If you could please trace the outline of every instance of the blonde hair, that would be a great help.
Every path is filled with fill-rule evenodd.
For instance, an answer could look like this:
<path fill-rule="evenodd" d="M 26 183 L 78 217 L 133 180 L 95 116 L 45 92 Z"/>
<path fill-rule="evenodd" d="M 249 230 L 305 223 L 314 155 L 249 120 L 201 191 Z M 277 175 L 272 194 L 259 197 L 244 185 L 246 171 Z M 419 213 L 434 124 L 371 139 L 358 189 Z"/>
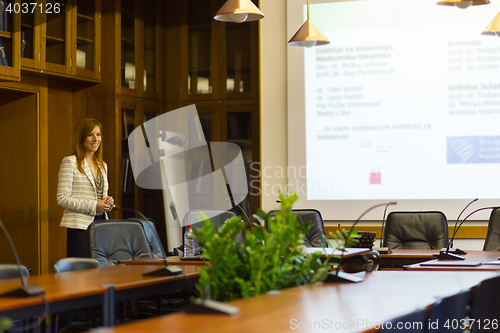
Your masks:
<path fill-rule="evenodd" d="M 74 146 L 74 155 L 76 156 L 77 162 L 76 160 L 78 170 L 82 173 L 84 173 L 83 163 L 85 156 L 85 149 L 83 143 L 87 138 L 89 134 L 93 131 L 96 126 L 98 126 L 100 130 L 102 136 L 102 126 L 96 119 L 92 118 L 85 118 L 79 122 L 74 133 L 73 148 Z M 102 140 L 98 149 L 93 155 L 93 160 L 99 168 L 103 169 L 104 163 L 102 156 Z"/>

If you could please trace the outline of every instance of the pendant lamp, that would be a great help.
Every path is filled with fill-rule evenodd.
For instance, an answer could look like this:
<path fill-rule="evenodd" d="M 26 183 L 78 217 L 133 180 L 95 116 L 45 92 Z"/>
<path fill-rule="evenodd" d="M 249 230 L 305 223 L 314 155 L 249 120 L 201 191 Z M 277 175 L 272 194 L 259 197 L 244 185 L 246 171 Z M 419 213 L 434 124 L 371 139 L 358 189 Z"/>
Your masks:
<path fill-rule="evenodd" d="M 288 41 L 288 45 L 299 46 L 311 47 L 317 45 L 325 45 L 330 43 L 326 37 L 309 19 L 309 0 L 307 0 L 307 19 L 293 37 Z"/>
<path fill-rule="evenodd" d="M 263 18 L 265 16 L 254 3 L 250 0 L 227 0 L 225 4 L 221 7 L 214 17 L 215 20 L 226 22 L 231 22 L 240 23 L 248 21 L 255 21 Z"/>
<path fill-rule="evenodd" d="M 484 35 L 495 35 L 500 37 L 500 14 L 499 12 L 496 16 L 487 27 L 483 30 L 481 34 Z"/>
<path fill-rule="evenodd" d="M 471 6 L 488 4 L 491 2 L 488 0 L 440 0 L 436 3 L 439 5 L 450 6 L 455 6 L 459 8 L 463 9 L 467 8 Z"/>

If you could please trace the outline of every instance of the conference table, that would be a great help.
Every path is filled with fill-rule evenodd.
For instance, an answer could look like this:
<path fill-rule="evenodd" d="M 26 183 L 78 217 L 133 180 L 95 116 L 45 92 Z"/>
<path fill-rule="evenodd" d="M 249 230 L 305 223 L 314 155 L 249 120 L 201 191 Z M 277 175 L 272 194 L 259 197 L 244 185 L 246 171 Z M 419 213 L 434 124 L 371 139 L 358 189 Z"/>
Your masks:
<path fill-rule="evenodd" d="M 474 251 L 466 250 L 467 254 L 463 255 L 466 260 L 454 260 L 450 261 L 444 260 L 439 260 L 435 259 L 421 263 L 413 264 L 404 267 L 405 270 L 412 271 L 440 271 L 445 270 L 452 271 L 500 271 L 500 263 L 498 260 L 500 252 L 496 251 Z M 480 266 L 468 266 L 469 263 L 480 263 Z M 497 262 L 494 264 L 488 264 L 493 262 Z"/>
<path fill-rule="evenodd" d="M 155 296 L 172 290 L 186 288 L 193 288 L 199 277 L 198 268 L 192 265 L 178 265 L 182 270 L 182 275 L 159 277 L 142 276 L 144 273 L 148 273 L 158 269 L 158 265 L 119 265 L 106 267 L 70 272 L 32 276 L 27 279 L 28 285 L 37 285 L 45 289 L 45 298 L 49 304 L 48 313 L 58 313 L 98 306 L 102 307 L 104 325 L 114 325 L 114 305 L 116 301 L 121 301 L 144 297 Z M 25 298 L 7 297 L 0 297 L 0 317 L 5 316 L 14 320 L 37 316 L 44 312 L 46 305 L 42 297 Z M 22 286 L 19 278 L 0 280 L 0 296 Z"/>
<path fill-rule="evenodd" d="M 495 276 L 497 272 L 485 271 L 470 272 L 442 271 L 429 272 L 413 271 L 376 271 L 371 273 L 366 273 L 364 281 L 359 283 L 321 283 L 291 288 L 275 292 L 229 302 L 240 309 L 239 313 L 232 315 L 202 314 L 189 314 L 181 312 L 99 329 L 98 333 L 165 332 L 199 332 L 216 333 L 276 332 L 304 331 L 309 332 L 376 332 L 378 325 L 416 310 L 428 307 L 435 303 L 438 299 L 455 294 L 475 286 L 483 280 Z"/>

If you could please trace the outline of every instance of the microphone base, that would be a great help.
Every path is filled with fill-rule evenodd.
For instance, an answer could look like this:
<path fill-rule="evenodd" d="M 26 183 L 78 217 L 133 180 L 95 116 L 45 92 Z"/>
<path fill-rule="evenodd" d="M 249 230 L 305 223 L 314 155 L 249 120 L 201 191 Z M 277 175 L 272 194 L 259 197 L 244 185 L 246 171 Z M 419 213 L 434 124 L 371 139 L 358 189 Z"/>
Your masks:
<path fill-rule="evenodd" d="M 220 314 L 233 315 L 239 313 L 239 308 L 231 305 L 214 300 L 208 299 L 202 299 L 195 299 L 188 305 L 184 308 L 184 312 L 192 314 Z"/>
<path fill-rule="evenodd" d="M 364 279 L 364 274 L 360 275 L 356 274 L 351 274 L 340 271 L 336 272 L 333 272 L 329 273 L 327 277 L 324 281 L 325 282 L 344 282 L 355 283 L 362 282 Z"/>
<path fill-rule="evenodd" d="M 392 254 L 392 250 L 388 247 L 376 247 L 378 248 L 373 248 L 373 250 L 379 252 L 379 254 Z"/>
<path fill-rule="evenodd" d="M 458 248 L 450 248 L 447 252 L 447 249 L 442 247 L 441 252 L 446 252 L 460 255 L 464 255 L 468 253 Z"/>
<path fill-rule="evenodd" d="M 182 269 L 176 266 L 169 265 L 169 266 L 161 268 L 162 269 L 157 270 L 147 273 L 143 274 L 143 276 L 173 276 L 183 274 Z"/>
<path fill-rule="evenodd" d="M 30 286 L 23 287 L 7 293 L 0 295 L 0 297 L 12 297 L 25 298 L 36 297 L 44 295 L 44 290 L 42 287 L 35 285 L 28 285 Z"/>
<path fill-rule="evenodd" d="M 439 255 L 435 258 L 438 260 L 448 260 L 446 261 L 455 260 L 465 260 L 465 257 L 449 252 L 441 250 Z"/>

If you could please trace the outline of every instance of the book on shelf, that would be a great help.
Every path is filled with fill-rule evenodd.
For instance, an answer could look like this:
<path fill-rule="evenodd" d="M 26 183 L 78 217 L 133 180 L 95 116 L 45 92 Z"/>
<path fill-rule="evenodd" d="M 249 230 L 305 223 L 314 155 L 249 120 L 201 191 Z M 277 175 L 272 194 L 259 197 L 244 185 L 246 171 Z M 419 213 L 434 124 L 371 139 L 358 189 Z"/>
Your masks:
<path fill-rule="evenodd" d="M 0 30 L 6 31 L 10 31 L 10 22 L 9 12 L 6 10 L 11 10 L 12 12 L 12 5 L 9 0 L 0 0 Z"/>
<path fill-rule="evenodd" d="M 231 113 L 233 114 L 228 114 L 227 118 L 228 134 L 228 138 L 231 140 L 236 140 L 251 139 L 251 124 L 250 117 L 247 116 L 247 113 Z"/>
<path fill-rule="evenodd" d="M 122 159 L 122 191 L 125 192 L 133 192 L 134 190 L 135 183 L 130 162 L 131 164 L 130 159 Z"/>
<path fill-rule="evenodd" d="M 26 57 L 26 48 L 27 44 L 28 34 L 26 31 L 22 30 L 21 33 L 21 57 L 24 58 Z"/>
<path fill-rule="evenodd" d="M 86 52 L 82 50 L 76 50 L 76 67 L 79 69 L 86 69 Z"/>
<path fill-rule="evenodd" d="M 3 40 L 0 36 L 0 65 L 5 66 L 9 66 L 7 56 L 5 50 L 4 43 L 3 45 Z"/>
<path fill-rule="evenodd" d="M 123 138 L 128 138 L 129 134 L 134 130 L 134 117 L 133 113 L 129 114 L 126 110 L 123 110 L 122 113 L 123 120 L 122 135 Z"/>

